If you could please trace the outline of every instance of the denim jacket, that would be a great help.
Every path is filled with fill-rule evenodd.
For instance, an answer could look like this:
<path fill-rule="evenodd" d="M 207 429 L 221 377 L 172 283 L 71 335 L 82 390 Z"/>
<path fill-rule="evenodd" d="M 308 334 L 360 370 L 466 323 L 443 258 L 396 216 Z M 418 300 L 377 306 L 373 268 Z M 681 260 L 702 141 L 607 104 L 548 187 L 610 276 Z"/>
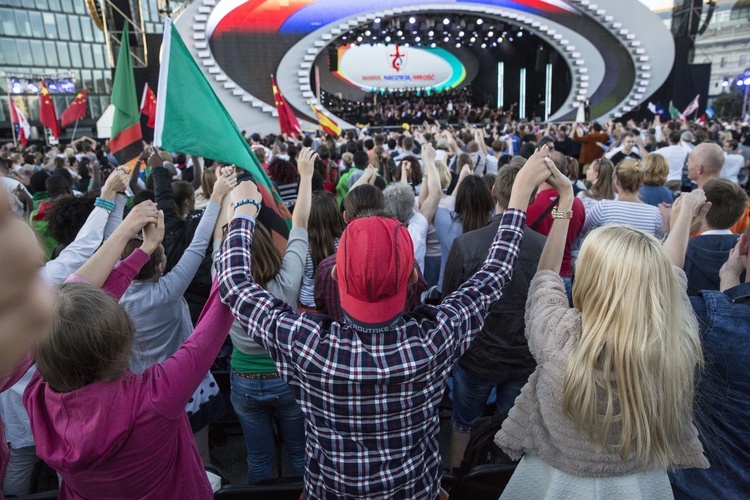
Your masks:
<path fill-rule="evenodd" d="M 750 368 L 750 283 L 744 283 L 723 292 L 705 290 L 690 298 L 693 308 L 700 321 L 705 362 L 705 369 L 700 378 L 696 389 L 695 408 L 696 425 L 711 465 L 709 469 L 684 469 L 672 474 L 671 479 L 676 498 L 712 498 L 733 499 L 746 498 L 750 489 Z"/>

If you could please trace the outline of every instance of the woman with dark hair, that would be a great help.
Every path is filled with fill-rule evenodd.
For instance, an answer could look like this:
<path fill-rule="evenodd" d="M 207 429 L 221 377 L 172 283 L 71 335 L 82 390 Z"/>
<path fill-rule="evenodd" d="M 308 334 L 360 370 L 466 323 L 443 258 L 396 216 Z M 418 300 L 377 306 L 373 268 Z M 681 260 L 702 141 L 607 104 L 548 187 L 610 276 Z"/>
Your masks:
<path fill-rule="evenodd" d="M 297 170 L 293 164 L 289 161 L 276 157 L 270 163 L 268 169 L 270 179 L 276 184 L 277 190 L 283 201 L 287 207 L 292 207 L 296 202 L 299 185 Z"/>
<path fill-rule="evenodd" d="M 315 168 L 325 180 L 323 186 L 325 191 L 335 194 L 335 190 L 341 175 L 340 171 L 336 163 L 331 157 L 331 150 L 327 145 L 323 144 L 318 147 L 317 153 L 318 157 L 315 163 Z"/>
<path fill-rule="evenodd" d="M 422 169 L 418 159 L 413 156 L 406 156 L 400 161 L 395 173 L 395 179 L 408 184 L 417 195 L 419 195 L 423 176 Z"/>
<path fill-rule="evenodd" d="M 314 310 L 315 306 L 314 293 L 315 273 L 320 262 L 337 251 L 339 238 L 343 232 L 345 225 L 341 212 L 334 196 L 330 193 L 319 191 L 313 193 L 311 210 L 308 225 L 308 238 L 309 244 L 299 301 L 302 307 Z"/>
<path fill-rule="evenodd" d="M 71 156 L 68 160 L 72 169 L 76 163 L 77 165 L 77 171 L 80 179 L 76 184 L 76 189 L 82 193 L 86 193 L 90 189 L 93 174 L 89 157 L 82 157 L 80 162 L 77 162 L 75 156 Z"/>
<path fill-rule="evenodd" d="M 455 238 L 462 234 L 485 226 L 492 214 L 495 203 L 490 190 L 482 178 L 471 174 L 466 175 L 467 168 L 464 168 L 458 186 L 454 192 L 455 198 L 455 207 L 452 211 L 439 207 L 435 215 L 434 224 L 440 244 L 442 255 L 437 290 L 441 291 L 444 278 L 445 265 L 452 245 Z"/>
<path fill-rule="evenodd" d="M 292 466 L 292 475 L 301 477 L 304 473 L 305 449 L 304 416 L 288 385 L 280 376 L 268 352 L 249 338 L 240 321 L 236 320 L 229 331 L 234 347 L 231 357 L 231 401 L 239 420 L 246 442 L 249 485 L 273 477 L 272 467 L 274 451 L 273 415 L 277 416 L 285 447 Z M 300 174 L 300 196 L 292 217 L 292 228 L 283 258 L 263 224 L 256 224 L 253 231 L 251 272 L 254 280 L 270 293 L 287 302 L 296 312 L 302 277 L 308 252 L 307 233 L 308 221 L 311 211 L 311 182 L 316 154 L 306 147 L 299 154 L 298 162 Z"/>
<path fill-rule="evenodd" d="M 587 190 L 580 192 L 576 195 L 583 203 L 587 213 L 591 210 L 596 203 L 604 199 L 609 200 L 615 199 L 614 186 L 614 166 L 611 161 L 605 158 L 600 158 L 593 161 L 586 170 L 586 181 L 589 186 Z"/>

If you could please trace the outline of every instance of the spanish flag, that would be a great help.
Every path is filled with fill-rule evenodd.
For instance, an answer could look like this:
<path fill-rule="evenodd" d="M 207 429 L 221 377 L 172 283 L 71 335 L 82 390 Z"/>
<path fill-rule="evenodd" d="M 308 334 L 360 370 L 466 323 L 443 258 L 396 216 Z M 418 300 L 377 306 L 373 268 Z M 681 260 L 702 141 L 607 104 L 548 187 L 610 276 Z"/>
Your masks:
<path fill-rule="evenodd" d="M 309 103 L 315 114 L 317 118 L 319 125 L 325 133 L 330 135 L 334 137 L 341 135 L 342 130 L 337 123 L 325 115 L 319 110 L 315 106 L 312 102 Z"/>

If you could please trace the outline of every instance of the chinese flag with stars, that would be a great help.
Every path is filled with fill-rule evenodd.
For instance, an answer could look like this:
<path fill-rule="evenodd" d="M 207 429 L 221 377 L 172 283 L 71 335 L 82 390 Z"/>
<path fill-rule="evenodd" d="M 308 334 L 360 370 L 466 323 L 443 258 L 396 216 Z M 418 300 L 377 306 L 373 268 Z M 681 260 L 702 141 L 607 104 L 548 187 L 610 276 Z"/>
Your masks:
<path fill-rule="evenodd" d="M 86 117 L 87 101 L 87 90 L 83 89 L 63 112 L 60 117 L 62 127 L 66 127 L 72 123 Z"/>
<path fill-rule="evenodd" d="M 53 101 L 46 84 L 42 81 L 40 92 L 40 120 L 44 126 L 48 128 L 55 139 L 59 138 L 60 132 L 60 128 Z"/>
<path fill-rule="evenodd" d="M 275 104 L 277 111 L 280 125 L 281 133 L 290 136 L 295 137 L 301 133 L 300 125 L 295 115 L 279 90 L 274 77 L 272 75 L 272 86 Z"/>
<path fill-rule="evenodd" d="M 155 128 L 156 108 L 157 101 L 154 93 L 148 84 L 146 82 L 142 97 L 140 109 L 140 113 L 149 117 L 147 125 L 150 128 Z"/>

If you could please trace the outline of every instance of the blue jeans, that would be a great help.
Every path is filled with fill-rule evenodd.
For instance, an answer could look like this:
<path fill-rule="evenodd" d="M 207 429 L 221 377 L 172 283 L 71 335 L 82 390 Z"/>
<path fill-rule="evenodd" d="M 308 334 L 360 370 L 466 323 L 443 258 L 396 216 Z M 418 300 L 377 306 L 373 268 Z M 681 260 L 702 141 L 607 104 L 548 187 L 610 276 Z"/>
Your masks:
<path fill-rule="evenodd" d="M 428 287 L 435 286 L 437 285 L 439 279 L 441 262 L 442 256 L 425 256 L 425 269 L 421 271 L 423 271 L 423 275 L 428 284 Z"/>
<path fill-rule="evenodd" d="M 516 398 L 525 384 L 526 380 L 509 381 L 498 385 L 493 382 L 473 375 L 462 368 L 457 362 L 453 367 L 453 395 L 452 428 L 458 432 L 469 433 L 473 424 L 481 417 L 486 408 L 488 399 L 493 389 L 497 389 L 496 413 L 504 413 L 509 411 L 512 407 Z"/>
<path fill-rule="evenodd" d="M 262 480 L 273 478 L 272 466 L 274 450 L 273 416 L 277 415 L 286 450 L 292 465 L 292 475 L 297 476 L 304 476 L 305 446 L 304 417 L 289 387 L 281 378 L 263 379 L 254 380 L 241 377 L 231 372 L 231 401 L 240 422 L 246 442 L 248 470 L 248 484 L 255 484 Z"/>

